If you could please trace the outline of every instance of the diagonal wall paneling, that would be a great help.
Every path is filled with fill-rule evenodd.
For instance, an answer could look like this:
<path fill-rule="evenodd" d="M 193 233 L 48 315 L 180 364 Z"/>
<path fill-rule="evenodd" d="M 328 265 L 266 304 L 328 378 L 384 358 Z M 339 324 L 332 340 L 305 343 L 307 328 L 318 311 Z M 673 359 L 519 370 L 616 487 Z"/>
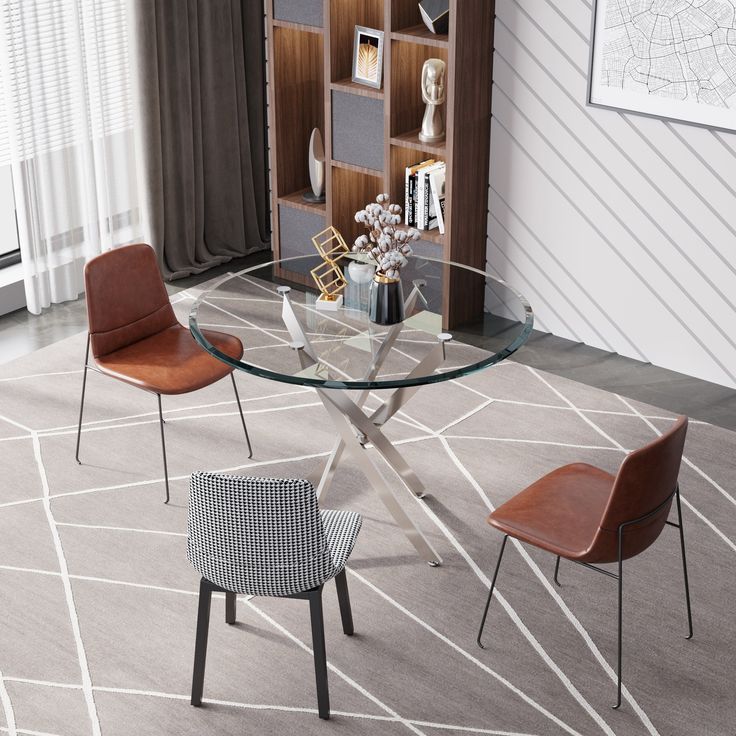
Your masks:
<path fill-rule="evenodd" d="M 492 140 L 487 253 L 489 267 L 524 292 L 534 307 L 539 328 L 570 339 L 736 388 L 736 244 L 736 135 L 585 106 L 592 7 L 589 0 L 497 0 L 496 7 Z"/>

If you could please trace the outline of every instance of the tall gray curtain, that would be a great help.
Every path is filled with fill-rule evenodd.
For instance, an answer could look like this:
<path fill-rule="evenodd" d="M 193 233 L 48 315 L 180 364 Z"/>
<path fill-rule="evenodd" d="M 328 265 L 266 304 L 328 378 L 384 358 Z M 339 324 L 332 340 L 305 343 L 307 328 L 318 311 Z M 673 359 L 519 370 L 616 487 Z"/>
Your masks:
<path fill-rule="evenodd" d="M 263 6 L 259 0 L 134 0 L 132 18 L 137 94 L 139 105 L 139 147 L 147 236 L 158 255 L 164 277 L 173 279 L 201 272 L 213 266 L 269 246 L 268 186 L 265 113 Z"/>

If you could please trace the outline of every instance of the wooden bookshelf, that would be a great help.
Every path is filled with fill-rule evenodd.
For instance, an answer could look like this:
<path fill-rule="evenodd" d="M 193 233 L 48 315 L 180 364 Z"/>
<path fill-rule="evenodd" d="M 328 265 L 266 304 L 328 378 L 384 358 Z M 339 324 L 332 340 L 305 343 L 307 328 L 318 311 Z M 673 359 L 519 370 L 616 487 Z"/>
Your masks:
<path fill-rule="evenodd" d="M 392 201 L 404 205 L 404 167 L 429 157 L 446 161 L 446 234 L 422 230 L 422 239 L 436 256 L 481 268 L 485 265 L 490 128 L 494 0 L 450 0 L 450 27 L 447 35 L 433 35 L 421 22 L 417 0 L 278 0 L 277 7 L 284 17 L 274 16 L 274 0 L 267 0 L 270 132 L 274 257 L 282 258 L 311 252 L 311 235 L 333 223 L 350 243 L 363 231 L 352 216 L 381 191 L 389 191 Z M 424 110 L 420 86 L 421 68 L 428 58 L 440 58 L 447 63 L 446 141 L 437 145 L 424 144 L 417 138 Z M 354 27 L 358 25 L 384 31 L 383 87 L 379 90 L 351 82 Z M 443 281 L 443 320 L 448 330 L 474 320 L 482 314 L 484 294 L 456 275 Z M 326 201 L 322 204 L 305 203 L 301 195 L 309 186 L 307 150 L 312 128 L 319 127 L 324 140 L 326 160 Z M 280 276 L 308 284 L 304 274 L 282 271 Z"/>

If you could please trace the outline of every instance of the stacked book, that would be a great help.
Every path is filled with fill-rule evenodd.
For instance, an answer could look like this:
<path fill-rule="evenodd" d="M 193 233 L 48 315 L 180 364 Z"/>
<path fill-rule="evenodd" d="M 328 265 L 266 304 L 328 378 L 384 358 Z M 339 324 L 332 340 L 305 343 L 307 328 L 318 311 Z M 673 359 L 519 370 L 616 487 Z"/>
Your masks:
<path fill-rule="evenodd" d="M 442 235 L 445 231 L 445 182 L 446 166 L 445 162 L 427 159 L 407 167 L 405 171 L 405 225 L 422 230 L 430 230 L 438 228 Z"/>

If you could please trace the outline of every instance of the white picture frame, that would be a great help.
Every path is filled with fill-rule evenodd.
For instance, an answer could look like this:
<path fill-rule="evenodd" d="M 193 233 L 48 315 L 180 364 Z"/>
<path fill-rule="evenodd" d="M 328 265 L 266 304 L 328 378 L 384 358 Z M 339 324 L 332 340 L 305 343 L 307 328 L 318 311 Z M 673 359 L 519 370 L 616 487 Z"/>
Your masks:
<path fill-rule="evenodd" d="M 384 37 L 383 31 L 355 25 L 352 74 L 352 81 L 378 89 L 382 88 Z"/>
<path fill-rule="evenodd" d="M 715 28 L 712 35 L 705 26 L 700 38 L 685 38 L 683 18 L 678 22 L 660 19 L 650 25 L 641 5 L 634 0 L 593 0 L 591 34 L 586 104 L 590 106 L 664 119 L 717 130 L 736 132 L 736 56 L 732 70 L 719 68 L 718 33 L 727 33 L 729 29 Z M 675 17 L 686 12 L 704 13 L 701 9 L 690 6 L 684 9 L 677 0 L 664 0 L 671 3 Z M 633 4 L 638 8 L 635 21 L 625 12 Z M 709 79 L 714 88 L 713 93 L 703 83 L 702 79 Z M 707 97 L 723 100 L 721 104 L 708 102 Z M 736 20 L 732 20 L 732 34 L 736 36 Z M 703 27 L 703 17 L 699 21 Z"/>

